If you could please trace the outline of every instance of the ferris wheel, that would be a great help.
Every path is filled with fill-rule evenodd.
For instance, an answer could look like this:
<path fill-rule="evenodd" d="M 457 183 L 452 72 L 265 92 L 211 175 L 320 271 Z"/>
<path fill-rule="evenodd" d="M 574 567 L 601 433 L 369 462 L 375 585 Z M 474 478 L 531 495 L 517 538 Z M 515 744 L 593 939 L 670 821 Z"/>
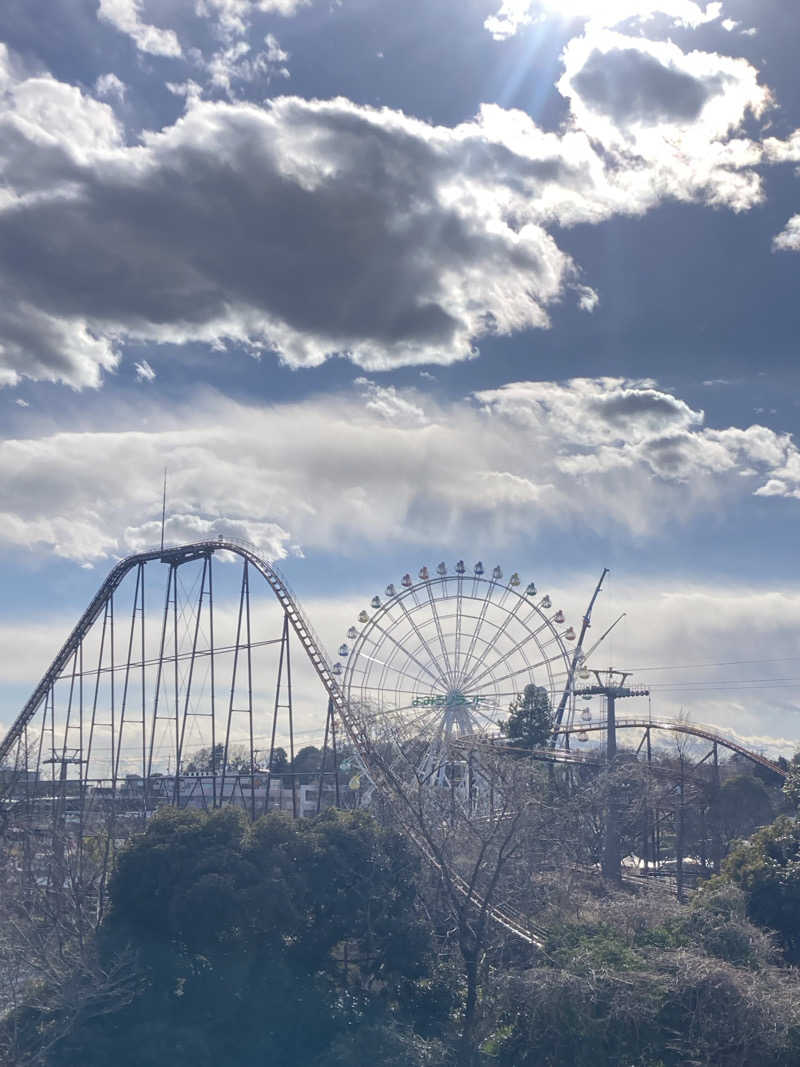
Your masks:
<path fill-rule="evenodd" d="M 462 560 L 450 571 L 443 561 L 431 572 L 423 565 L 416 580 L 406 573 L 397 588 L 391 584 L 371 601 L 371 612 L 363 610 L 341 646 L 334 673 L 342 676 L 342 690 L 352 713 L 373 740 L 414 746 L 417 771 L 441 775 L 450 741 L 462 735 L 496 733 L 513 700 L 530 685 L 544 688 L 554 711 L 570 687 L 572 666 L 569 644 L 577 637 L 560 609 L 554 611 L 550 596 L 540 594 L 534 582 L 524 585 L 516 572 L 505 578 L 499 564 L 487 575 L 480 561 L 469 571 Z"/>

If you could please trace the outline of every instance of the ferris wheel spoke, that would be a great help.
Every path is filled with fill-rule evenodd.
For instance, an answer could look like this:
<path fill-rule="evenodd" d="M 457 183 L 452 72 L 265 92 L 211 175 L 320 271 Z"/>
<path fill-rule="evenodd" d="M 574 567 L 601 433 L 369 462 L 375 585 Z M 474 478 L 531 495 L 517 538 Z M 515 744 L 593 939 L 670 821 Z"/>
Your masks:
<path fill-rule="evenodd" d="M 529 618 L 539 612 L 537 608 L 533 607 L 520 596 L 514 610 L 509 613 L 501 626 L 497 629 L 469 672 L 462 680 L 462 687 L 469 686 L 471 680 L 480 669 L 492 651 L 496 648 L 498 643 L 510 624 L 517 616 L 518 609 L 523 605 L 532 608 L 524 620 L 520 620 L 522 625 L 526 626 Z M 527 636 L 518 647 L 525 643 Z"/>
<path fill-rule="evenodd" d="M 529 674 L 534 670 L 552 663 L 557 662 L 563 658 L 558 654 L 551 657 L 542 659 L 537 662 L 508 673 L 499 678 L 488 681 L 483 685 L 497 684 L 504 682 L 523 674 Z M 555 674 L 554 678 L 560 677 L 560 674 Z"/>
<path fill-rule="evenodd" d="M 462 605 L 463 575 L 458 575 L 457 580 L 456 605 L 455 636 L 454 668 L 456 680 L 460 677 L 460 653 L 461 639 Z"/>
<path fill-rule="evenodd" d="M 381 660 L 376 657 L 371 657 L 362 652 L 360 655 L 378 664 L 388 670 L 411 680 L 419 685 L 420 681 L 419 676 L 410 673 L 397 666 L 393 665 L 390 660 L 388 661 Z M 384 687 L 370 686 L 362 680 L 361 686 L 383 690 Z M 406 655 L 410 654 L 399 645 L 401 651 Z M 354 661 L 357 661 L 357 654 L 354 652 Z M 410 695 L 417 695 L 416 689 Z M 365 679 L 367 674 L 364 674 Z"/>
<path fill-rule="evenodd" d="M 404 705 L 387 707 L 371 710 L 365 715 L 365 721 L 370 722 L 374 722 L 380 719 L 398 718 L 403 716 L 412 711 L 416 713 L 420 710 L 416 705 L 411 703 Z M 429 706 L 425 708 L 422 714 L 416 715 L 409 719 L 403 719 L 407 723 L 412 723 L 421 719 L 426 715 L 432 714 L 435 709 Z"/>
<path fill-rule="evenodd" d="M 483 720 L 484 728 L 486 723 L 496 730 L 499 726 L 498 721 L 490 716 L 487 711 L 478 708 L 471 711 L 471 716 L 479 727 L 483 724 L 477 720 Z M 493 709 L 498 715 L 503 713 L 508 709 L 502 708 L 498 705 Z"/>
<path fill-rule="evenodd" d="M 404 602 L 401 598 L 399 604 L 408 622 L 411 626 L 420 643 L 430 657 L 431 662 L 436 664 L 436 658 L 431 649 L 426 638 L 422 633 L 419 627 L 406 607 Z M 449 688 L 450 684 L 449 679 L 442 673 L 441 668 L 437 666 L 439 673 L 438 680 L 445 688 Z M 416 598 L 416 588 L 413 591 Z"/>
<path fill-rule="evenodd" d="M 464 667 L 457 681 L 457 688 L 463 688 L 468 665 L 473 653 L 491 601 L 491 587 L 483 601 L 478 617 L 476 625 L 471 637 L 469 647 L 464 660 Z M 473 579 L 473 589 L 475 589 L 477 579 Z"/>
<path fill-rule="evenodd" d="M 454 678 L 449 655 L 444 638 L 440 620 L 432 590 L 432 582 L 426 583 L 426 589 L 440 646 L 443 654 L 445 665 L 445 671 L 450 685 L 454 684 Z"/>
<path fill-rule="evenodd" d="M 371 686 L 361 686 L 360 691 L 365 702 L 369 702 L 370 698 L 369 694 L 373 692 L 378 700 L 384 699 L 387 693 L 387 689 L 369 685 Z M 412 706 L 411 702 L 419 696 L 416 692 L 403 689 L 392 688 L 390 691 L 393 696 L 412 698 L 409 702 L 408 706 Z"/>
<path fill-rule="evenodd" d="M 529 630 L 525 637 L 517 642 L 490 666 L 485 668 L 481 673 L 476 675 L 473 671 L 464 682 L 465 686 L 474 686 L 521 650 L 530 640 L 534 641 L 540 653 L 559 640 L 557 632 L 553 630 L 549 620 L 545 619 L 543 623 L 534 630 Z M 552 636 L 546 641 L 540 642 L 537 636 L 542 630 L 550 627 Z"/>
<path fill-rule="evenodd" d="M 430 730 L 436 735 L 440 732 L 442 720 L 439 713 L 441 709 L 428 708 L 421 714 L 411 718 L 401 720 L 397 725 L 396 735 L 399 729 L 403 731 L 402 741 L 407 742 L 413 740 L 426 740 L 425 734 Z M 384 720 L 389 723 L 391 729 L 392 717 Z M 401 740 L 396 736 L 394 740 Z M 413 730 L 413 736 L 409 736 Z"/>
<path fill-rule="evenodd" d="M 503 709 L 519 695 L 514 689 L 510 689 L 499 692 L 493 691 L 488 694 L 484 699 L 487 703 L 492 700 L 498 709 Z M 534 667 L 527 667 L 523 670 L 530 670 Z"/>
<path fill-rule="evenodd" d="M 390 632 L 376 623 L 375 628 L 391 643 L 396 646 L 399 650 L 416 664 L 435 684 L 443 686 L 446 689 L 448 685 L 447 679 L 427 666 L 411 652 L 407 649 L 398 641 L 393 636 Z M 418 627 L 412 623 L 414 629 L 431 659 L 431 663 L 435 665 L 435 658 L 431 653 L 430 649 L 427 643 L 419 632 Z M 409 615 L 407 611 L 404 606 L 405 615 Z"/>
<path fill-rule="evenodd" d="M 527 625 L 532 615 L 542 617 L 538 609 L 533 608 L 530 614 L 520 621 L 526 630 L 526 634 L 499 658 L 479 673 L 477 666 L 472 668 L 463 683 L 465 688 L 470 688 L 477 684 L 501 664 L 516 655 L 532 640 L 540 654 L 552 641 L 553 637 L 543 643 L 539 641 L 538 636 L 542 631 L 548 628 L 554 633 L 552 626 L 545 616 L 540 624 L 532 629 Z"/>

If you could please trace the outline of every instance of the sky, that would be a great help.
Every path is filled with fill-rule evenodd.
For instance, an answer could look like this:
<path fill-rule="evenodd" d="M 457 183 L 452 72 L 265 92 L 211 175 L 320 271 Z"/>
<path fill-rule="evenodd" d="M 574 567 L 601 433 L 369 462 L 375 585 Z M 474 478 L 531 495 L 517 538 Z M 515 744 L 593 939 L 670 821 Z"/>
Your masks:
<path fill-rule="evenodd" d="M 8 726 L 114 561 L 158 542 L 163 471 L 168 468 L 168 542 L 226 535 L 245 538 L 282 567 L 329 648 L 340 642 L 359 604 L 410 569 L 473 557 L 535 579 L 577 624 L 601 570 L 610 567 L 592 633 L 626 613 L 595 665 L 635 668 L 635 681 L 652 687 L 651 711 L 716 724 L 766 752 L 790 754 L 800 742 L 800 582 L 795 561 L 800 495 L 797 340 L 800 323 L 800 91 L 795 72 L 800 15 L 779 0 L 141 0 L 8 0 L 0 9 L 0 545 L 1 726 Z"/>

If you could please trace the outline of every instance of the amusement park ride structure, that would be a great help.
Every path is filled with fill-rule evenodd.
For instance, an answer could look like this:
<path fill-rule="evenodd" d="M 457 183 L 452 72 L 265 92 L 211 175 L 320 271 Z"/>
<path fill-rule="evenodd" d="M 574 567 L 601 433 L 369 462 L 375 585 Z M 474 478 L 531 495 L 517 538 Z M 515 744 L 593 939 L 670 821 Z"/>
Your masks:
<path fill-rule="evenodd" d="M 603 571 L 577 633 L 547 595 L 497 566 L 487 572 L 482 564 L 424 567 L 376 595 L 350 628 L 335 660 L 329 658 L 284 577 L 251 546 L 233 539 L 161 547 L 126 558 L 112 569 L 0 744 L 0 804 L 6 815 L 23 810 L 41 823 L 69 819 L 80 833 L 100 810 L 144 818 L 162 804 L 208 807 L 237 804 L 254 817 L 278 805 L 300 816 L 338 802 L 354 803 L 397 782 L 389 752 L 401 750 L 418 781 L 441 786 L 464 751 L 503 750 L 496 726 L 516 696 L 532 685 L 545 690 L 556 720 L 553 744 L 532 756 L 568 764 L 582 761 L 568 742 L 599 732 L 605 739 L 604 760 L 614 764 L 618 729 L 641 728 L 649 756 L 654 731 L 678 731 L 710 741 L 716 766 L 718 749 L 725 746 L 782 775 L 781 767 L 731 741 L 718 731 L 660 719 L 616 720 L 616 700 L 646 694 L 625 684 L 628 675 L 613 671 L 590 674 L 584 644 L 593 608 L 607 571 Z M 317 707 L 316 734 L 324 737 L 320 764 L 311 776 L 296 773 L 298 713 L 307 718 Z M 577 701 L 595 696 L 605 699 L 606 719 L 593 723 L 587 709 L 576 715 Z M 612 813 L 603 864 L 609 875 L 620 868 Z M 349 766 L 348 789 L 340 786 L 340 769 Z M 281 747 L 288 748 L 288 764 L 277 759 Z"/>

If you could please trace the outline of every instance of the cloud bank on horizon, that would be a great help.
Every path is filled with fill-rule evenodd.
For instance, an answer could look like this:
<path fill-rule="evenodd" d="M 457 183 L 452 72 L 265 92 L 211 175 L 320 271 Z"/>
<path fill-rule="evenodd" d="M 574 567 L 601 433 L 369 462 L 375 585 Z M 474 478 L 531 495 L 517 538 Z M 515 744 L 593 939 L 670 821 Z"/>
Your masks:
<path fill-rule="evenodd" d="M 0 543 L 82 561 L 119 556 L 152 547 L 160 538 L 152 491 L 165 465 L 170 469 L 170 514 L 166 531 L 169 541 L 194 541 L 223 535 L 247 539 L 273 560 L 303 549 L 347 553 L 394 544 L 466 543 L 478 529 L 496 545 L 508 545 L 541 530 L 590 528 L 605 536 L 630 539 L 668 536 L 683 523 L 712 514 L 720 515 L 747 495 L 800 497 L 800 452 L 790 436 L 759 425 L 716 429 L 705 425 L 704 414 L 650 380 L 580 379 L 563 382 L 515 382 L 449 403 L 361 378 L 353 392 L 281 405 L 245 404 L 211 393 L 167 414 L 152 405 L 146 430 L 120 425 L 115 430 L 67 431 L 0 442 Z"/>

